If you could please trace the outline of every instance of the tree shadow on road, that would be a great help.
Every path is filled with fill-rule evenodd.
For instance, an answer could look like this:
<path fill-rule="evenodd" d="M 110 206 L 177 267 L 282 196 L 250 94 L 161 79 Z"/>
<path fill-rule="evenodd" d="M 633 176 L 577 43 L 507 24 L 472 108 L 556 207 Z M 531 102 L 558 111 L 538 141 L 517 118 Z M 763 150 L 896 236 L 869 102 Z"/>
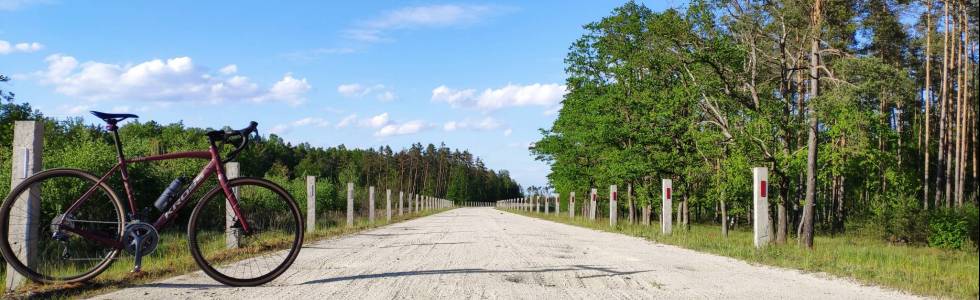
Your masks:
<path fill-rule="evenodd" d="M 371 279 L 395 277 L 433 275 L 456 274 L 507 274 L 559 272 L 572 271 L 594 271 L 601 272 L 601 274 L 586 276 L 577 278 L 584 278 L 606 277 L 626 275 L 648 272 L 653 270 L 625 271 L 619 271 L 600 266 L 584 265 L 571 265 L 573 266 L 536 269 L 516 270 L 496 270 L 477 268 L 465 268 L 453 269 L 431 270 L 405 271 L 355 275 L 320 279 L 306 282 L 302 284 L 317 284 L 364 279 Z"/>

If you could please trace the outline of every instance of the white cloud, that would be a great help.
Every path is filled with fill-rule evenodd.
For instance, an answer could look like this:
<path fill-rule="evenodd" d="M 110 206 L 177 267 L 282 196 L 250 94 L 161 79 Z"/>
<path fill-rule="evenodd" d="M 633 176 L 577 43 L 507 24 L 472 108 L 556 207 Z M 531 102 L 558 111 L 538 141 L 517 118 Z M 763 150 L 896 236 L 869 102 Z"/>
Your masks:
<path fill-rule="evenodd" d="M 271 133 L 280 134 L 286 133 L 291 131 L 296 128 L 301 127 L 305 127 L 310 126 L 320 128 L 326 127 L 330 125 L 329 122 L 321 118 L 309 117 L 304 118 L 300 119 L 284 124 L 278 124 L 272 127 L 270 130 Z"/>
<path fill-rule="evenodd" d="M 336 128 L 343 128 L 347 127 L 357 120 L 357 115 L 355 114 L 350 114 L 337 123 Z"/>
<path fill-rule="evenodd" d="M 238 70 L 237 65 L 233 64 L 231 64 L 224 67 L 219 70 L 220 73 L 225 75 L 229 75 L 237 73 Z"/>
<path fill-rule="evenodd" d="M 162 102 L 195 101 L 213 103 L 232 100 L 246 100 L 255 102 L 280 101 L 293 105 L 297 105 L 305 101 L 305 96 L 312 88 L 305 78 L 298 79 L 288 73 L 267 89 L 263 89 L 256 83 L 244 76 L 232 75 L 233 71 L 237 72 L 237 66 L 231 65 L 222 68 L 218 74 L 210 74 L 205 68 L 195 65 L 190 57 L 178 57 L 165 60 L 156 59 L 134 64 L 121 65 L 91 61 L 80 63 L 75 57 L 59 54 L 46 57 L 47 70 L 39 72 L 41 84 L 53 86 L 56 92 L 66 95 L 94 101 L 112 99 Z"/>
<path fill-rule="evenodd" d="M 367 88 L 357 83 L 351 83 L 349 84 L 342 84 L 337 87 L 337 92 L 346 97 L 363 96 Z"/>
<path fill-rule="evenodd" d="M 357 83 L 346 83 L 344 84 L 338 85 L 337 90 L 338 93 L 345 97 L 352 98 L 361 98 L 373 94 L 378 100 L 385 101 L 391 101 L 397 99 L 397 95 L 389 88 L 382 84 L 368 85 Z"/>
<path fill-rule="evenodd" d="M 393 92 L 389 91 L 385 91 L 381 93 L 379 93 L 376 97 L 377 99 L 385 102 L 390 101 L 397 99 L 397 97 Z"/>
<path fill-rule="evenodd" d="M 14 53 L 31 53 L 39 51 L 43 49 L 44 45 L 37 42 L 24 42 L 13 44 L 10 42 L 4 40 L 0 40 L 0 55 L 4 55 Z"/>
<path fill-rule="evenodd" d="M 511 128 L 507 128 L 509 129 L 504 130 L 503 134 L 505 135 L 503 136 L 510 136 L 512 134 L 513 130 Z"/>
<path fill-rule="evenodd" d="M 371 117 L 360 118 L 355 114 L 350 114 L 339 122 L 335 127 L 340 128 L 348 127 L 353 124 L 357 124 L 358 127 L 376 129 L 373 136 L 380 137 L 385 137 L 399 135 L 404 135 L 413 134 L 432 127 L 433 125 L 427 123 L 421 120 L 414 120 L 406 122 L 393 121 L 389 113 L 385 112 Z"/>
<path fill-rule="evenodd" d="M 286 74 L 282 79 L 274 84 L 269 90 L 267 94 L 260 97 L 253 98 L 256 102 L 261 102 L 269 100 L 278 101 L 283 101 L 295 105 L 301 104 L 305 99 L 305 94 L 312 88 L 307 81 L 306 78 L 298 79 L 294 78 L 291 74 Z"/>
<path fill-rule="evenodd" d="M 499 128 L 502 124 L 497 120 L 491 117 L 487 117 L 480 119 L 476 120 L 468 119 L 461 121 L 448 121 L 443 124 L 443 131 L 453 131 L 461 129 L 487 130 L 491 130 Z"/>
<path fill-rule="evenodd" d="M 456 26 L 476 23 L 500 10 L 498 7 L 483 5 L 470 5 L 444 4 L 442 5 L 427 5 L 406 7 L 387 12 L 376 18 L 365 21 L 345 32 L 347 38 L 362 42 L 372 43 L 391 40 L 386 35 L 386 31 L 422 28 L 430 28 Z"/>
<path fill-rule="evenodd" d="M 431 100 L 437 102 L 445 102 L 454 107 L 475 107 L 482 110 L 489 111 L 507 107 L 540 106 L 553 107 L 559 104 L 566 91 L 566 87 L 560 83 L 544 84 L 536 83 L 528 85 L 519 85 L 509 84 L 499 89 L 486 89 L 478 95 L 475 89 L 453 89 L 443 85 L 433 89 Z"/>
<path fill-rule="evenodd" d="M 451 121 L 444 123 L 443 129 L 446 131 L 454 131 L 460 127 L 459 125 L 460 124 L 455 121 Z"/>
<path fill-rule="evenodd" d="M 385 137 L 399 135 L 403 135 L 414 134 L 420 132 L 428 127 L 430 127 L 420 120 L 411 121 L 399 124 L 395 123 L 387 125 L 375 132 L 375 136 L 380 137 Z"/>
<path fill-rule="evenodd" d="M 378 128 L 389 124 L 390 120 L 389 114 L 386 112 L 372 117 L 363 121 L 364 124 L 372 128 Z"/>

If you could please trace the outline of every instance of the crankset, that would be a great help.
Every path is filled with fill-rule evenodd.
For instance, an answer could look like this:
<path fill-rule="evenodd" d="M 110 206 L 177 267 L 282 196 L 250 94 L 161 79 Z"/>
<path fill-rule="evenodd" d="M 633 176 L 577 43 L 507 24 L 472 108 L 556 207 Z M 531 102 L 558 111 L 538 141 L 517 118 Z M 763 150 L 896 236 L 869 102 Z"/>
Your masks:
<path fill-rule="evenodd" d="M 135 259 L 135 264 L 133 272 L 138 272 L 141 270 L 142 256 L 150 254 L 157 248 L 159 241 L 159 236 L 157 230 L 150 224 L 140 221 L 135 220 L 130 222 L 126 225 L 123 239 L 126 251 L 134 255 Z"/>

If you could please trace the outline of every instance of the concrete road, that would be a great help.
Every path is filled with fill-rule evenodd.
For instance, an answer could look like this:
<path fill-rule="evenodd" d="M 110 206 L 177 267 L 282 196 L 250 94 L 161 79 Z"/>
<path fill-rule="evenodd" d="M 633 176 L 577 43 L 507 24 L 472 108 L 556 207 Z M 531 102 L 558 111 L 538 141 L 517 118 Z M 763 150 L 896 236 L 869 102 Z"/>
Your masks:
<path fill-rule="evenodd" d="M 106 299 L 316 299 L 679 299 L 700 298 L 725 299 L 900 299 L 913 297 L 902 293 L 858 284 L 851 281 L 790 270 L 754 265 L 732 259 L 654 243 L 641 239 L 529 218 L 489 208 L 462 208 L 341 238 L 322 241 L 305 247 L 290 271 L 268 285 L 250 288 L 225 287 L 199 272 L 98 297 Z"/>

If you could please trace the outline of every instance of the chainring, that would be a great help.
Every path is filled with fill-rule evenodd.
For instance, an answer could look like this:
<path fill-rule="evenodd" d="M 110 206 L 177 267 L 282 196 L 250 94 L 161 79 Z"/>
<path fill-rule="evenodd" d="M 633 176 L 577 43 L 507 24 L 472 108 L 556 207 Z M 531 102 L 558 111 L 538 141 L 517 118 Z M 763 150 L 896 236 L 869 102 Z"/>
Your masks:
<path fill-rule="evenodd" d="M 141 255 L 145 256 L 150 254 L 157 248 L 159 241 L 159 236 L 157 231 L 151 224 L 140 221 L 132 221 L 126 225 L 124 235 L 124 243 L 126 251 L 131 254 L 135 254 L 138 246 L 141 251 Z M 140 245 L 137 245 L 136 240 L 137 237 L 141 237 Z"/>

